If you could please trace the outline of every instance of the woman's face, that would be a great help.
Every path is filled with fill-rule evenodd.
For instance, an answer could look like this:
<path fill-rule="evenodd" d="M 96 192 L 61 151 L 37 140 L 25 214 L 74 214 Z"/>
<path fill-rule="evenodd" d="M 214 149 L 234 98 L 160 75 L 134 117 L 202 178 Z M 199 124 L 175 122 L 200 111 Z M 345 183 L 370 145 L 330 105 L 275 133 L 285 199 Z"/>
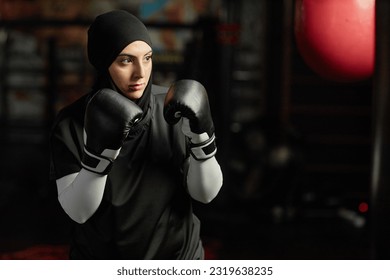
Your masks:
<path fill-rule="evenodd" d="M 152 69 L 152 49 L 148 44 L 142 41 L 135 41 L 125 47 L 110 66 L 108 70 L 111 77 L 116 87 L 120 90 L 122 94 L 132 100 L 136 100 L 141 98 L 150 78 Z"/>

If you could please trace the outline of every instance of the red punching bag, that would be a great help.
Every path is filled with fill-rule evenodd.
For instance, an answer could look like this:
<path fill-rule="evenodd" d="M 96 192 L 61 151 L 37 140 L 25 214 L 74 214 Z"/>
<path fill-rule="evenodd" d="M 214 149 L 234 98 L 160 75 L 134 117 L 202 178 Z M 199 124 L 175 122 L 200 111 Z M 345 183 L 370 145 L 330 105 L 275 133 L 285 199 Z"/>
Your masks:
<path fill-rule="evenodd" d="M 375 43 L 375 0 L 296 0 L 295 5 L 295 37 L 298 50 L 306 63 L 313 70 L 319 75 L 326 79 L 342 82 L 349 82 L 363 80 L 372 76 L 374 69 Z"/>

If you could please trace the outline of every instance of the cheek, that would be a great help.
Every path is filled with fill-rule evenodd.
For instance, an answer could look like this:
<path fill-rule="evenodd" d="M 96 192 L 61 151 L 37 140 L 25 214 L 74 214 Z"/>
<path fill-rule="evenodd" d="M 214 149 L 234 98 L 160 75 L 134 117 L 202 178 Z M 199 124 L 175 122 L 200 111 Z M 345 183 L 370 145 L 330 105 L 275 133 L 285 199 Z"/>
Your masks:
<path fill-rule="evenodd" d="M 117 69 L 109 71 L 109 73 L 112 79 L 117 86 L 121 86 L 120 85 L 127 82 L 129 73 L 128 75 L 128 71 L 120 70 Z"/>

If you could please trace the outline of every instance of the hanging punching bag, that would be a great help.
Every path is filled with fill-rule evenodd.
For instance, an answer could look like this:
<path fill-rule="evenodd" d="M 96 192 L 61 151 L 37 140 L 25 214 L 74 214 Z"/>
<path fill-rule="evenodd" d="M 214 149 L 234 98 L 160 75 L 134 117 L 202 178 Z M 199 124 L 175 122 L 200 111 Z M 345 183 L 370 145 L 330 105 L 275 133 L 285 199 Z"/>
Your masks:
<path fill-rule="evenodd" d="M 304 60 L 309 67 L 319 75 L 326 79 L 342 82 L 349 82 L 363 80 L 372 76 L 374 68 L 375 42 L 375 0 L 296 0 L 295 5 L 295 20 L 294 25 L 295 37 L 298 50 Z"/>

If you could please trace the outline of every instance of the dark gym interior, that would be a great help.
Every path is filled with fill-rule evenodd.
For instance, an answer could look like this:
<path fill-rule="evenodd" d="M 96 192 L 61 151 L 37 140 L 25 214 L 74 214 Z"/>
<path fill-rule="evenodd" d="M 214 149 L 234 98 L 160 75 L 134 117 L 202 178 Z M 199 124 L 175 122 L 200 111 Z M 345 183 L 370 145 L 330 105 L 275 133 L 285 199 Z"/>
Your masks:
<path fill-rule="evenodd" d="M 123 1 L 118 0 L 0 0 L 0 151 L 2 156 L 0 174 L 0 259 L 66 259 L 70 221 L 58 204 L 55 182 L 49 181 L 49 153 L 48 138 L 53 119 L 59 109 L 86 93 L 94 79 L 94 73 L 86 58 L 86 30 L 95 16 L 110 9 L 125 9 L 139 16 L 151 31 L 154 42 L 154 83 L 168 85 L 176 79 L 189 78 L 202 82 L 208 91 L 216 129 L 218 148 L 217 156 L 224 174 L 224 185 L 218 197 L 209 205 L 195 204 L 195 211 L 202 221 L 202 235 L 208 259 L 383 259 L 390 258 L 388 235 L 390 198 L 386 167 L 390 157 L 387 147 L 388 135 L 389 83 L 387 79 L 390 64 L 388 35 L 390 16 L 390 2 L 376 0 L 376 58 L 375 73 L 369 78 L 351 82 L 332 81 L 321 77 L 307 65 L 298 51 L 294 35 L 294 0 Z"/>

